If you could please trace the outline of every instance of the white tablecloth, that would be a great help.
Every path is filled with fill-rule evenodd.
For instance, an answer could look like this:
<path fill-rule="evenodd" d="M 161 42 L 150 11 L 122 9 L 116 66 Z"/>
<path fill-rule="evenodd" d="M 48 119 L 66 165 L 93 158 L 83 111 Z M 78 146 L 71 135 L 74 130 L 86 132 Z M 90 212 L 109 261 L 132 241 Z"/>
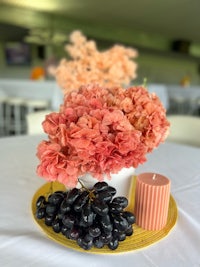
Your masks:
<path fill-rule="evenodd" d="M 162 103 L 166 110 L 168 110 L 169 106 L 169 98 L 167 88 L 167 86 L 163 84 L 149 84 L 148 87 L 147 86 L 149 92 L 154 93 L 159 97 Z"/>
<path fill-rule="evenodd" d="M 199 115 L 200 95 L 200 87 L 198 86 L 194 86 L 183 88 L 185 87 L 175 86 L 167 86 L 168 98 L 169 96 L 170 103 L 169 101 L 170 107 L 170 112 L 174 113 L 189 114 Z"/>
<path fill-rule="evenodd" d="M 38 162 L 35 155 L 37 144 L 42 140 L 42 136 L 23 136 L 19 137 L 9 137 L 0 139 L 0 179 L 1 183 L 0 188 L 0 266 L 5 267 L 22 267 L 26 266 L 49 267 L 61 266 L 78 267 L 82 266 L 93 267 L 108 267 L 112 266 L 117 267 L 128 266 L 149 267 L 196 267 L 200 266 L 200 149 L 167 143 L 163 144 L 148 157 L 148 161 L 137 169 L 135 173 L 140 173 L 146 171 L 161 173 L 170 178 L 172 182 L 171 192 L 177 202 L 179 215 L 177 223 L 168 236 L 163 239 L 159 242 L 151 246 L 141 250 L 122 254 L 104 255 L 98 255 L 87 253 L 81 253 L 62 246 L 48 239 L 40 230 L 33 220 L 31 212 L 31 204 L 32 198 L 35 192 L 45 181 L 37 177 L 35 171 Z"/>
<path fill-rule="evenodd" d="M 183 87 L 172 85 L 168 85 L 167 88 L 168 93 L 169 97 L 169 98 L 173 99 L 179 97 L 177 98 L 181 97 L 185 100 L 195 100 L 200 98 L 200 88 L 199 86 Z"/>

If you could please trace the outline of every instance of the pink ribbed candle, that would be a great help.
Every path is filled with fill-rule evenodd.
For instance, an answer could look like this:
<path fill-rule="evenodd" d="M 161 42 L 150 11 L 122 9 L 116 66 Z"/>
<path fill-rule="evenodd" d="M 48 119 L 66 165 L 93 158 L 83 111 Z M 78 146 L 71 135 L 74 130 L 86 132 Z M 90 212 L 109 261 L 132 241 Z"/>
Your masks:
<path fill-rule="evenodd" d="M 161 230 L 165 226 L 167 221 L 169 204 L 170 192 L 170 185 L 171 183 L 169 179 L 164 176 L 160 174 L 152 173 L 143 173 L 137 176 L 136 184 L 135 201 L 135 208 L 136 224 L 142 228 L 146 230 Z"/>

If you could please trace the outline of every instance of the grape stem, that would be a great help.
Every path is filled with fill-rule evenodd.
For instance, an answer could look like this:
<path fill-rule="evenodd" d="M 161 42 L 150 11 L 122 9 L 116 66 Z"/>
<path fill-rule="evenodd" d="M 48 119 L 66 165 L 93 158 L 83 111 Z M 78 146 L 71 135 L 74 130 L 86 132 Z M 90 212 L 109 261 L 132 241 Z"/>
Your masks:
<path fill-rule="evenodd" d="M 84 186 L 84 185 L 79 178 L 78 181 L 82 187 L 83 188 L 89 192 L 90 190 Z"/>
<path fill-rule="evenodd" d="M 93 190 L 90 190 L 86 187 L 85 186 L 81 181 L 79 178 L 78 181 L 82 187 L 83 188 L 87 191 L 88 191 L 89 195 L 89 199 L 91 200 L 95 198 L 95 196 L 93 192 Z"/>
<path fill-rule="evenodd" d="M 46 199 L 49 195 L 53 193 L 53 182 L 50 182 L 49 193 L 48 191 L 45 195 Z"/>

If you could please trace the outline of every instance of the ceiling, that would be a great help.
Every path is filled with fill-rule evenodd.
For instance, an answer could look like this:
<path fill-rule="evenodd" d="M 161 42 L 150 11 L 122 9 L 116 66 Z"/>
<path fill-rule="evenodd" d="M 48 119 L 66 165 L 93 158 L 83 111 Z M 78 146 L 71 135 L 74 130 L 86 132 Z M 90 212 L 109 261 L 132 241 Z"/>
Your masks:
<path fill-rule="evenodd" d="M 3 41 L 17 41 L 22 40 L 24 36 L 28 34 L 28 29 L 27 29 L 13 25 L 5 24 L 0 22 L 0 40 Z"/>
<path fill-rule="evenodd" d="M 77 28 L 83 30 L 85 34 L 102 39 L 114 41 L 118 40 L 123 42 L 158 48 L 159 45 L 162 50 L 171 40 L 186 40 L 200 47 L 200 0 L 136 0 L 88 0 L 36 0 L 32 1 L 26 0 L 0 0 L 0 41 L 17 40 L 23 39 L 27 34 L 29 29 L 39 28 L 45 32 L 48 28 L 54 31 L 59 31 L 66 35 L 73 30 Z"/>

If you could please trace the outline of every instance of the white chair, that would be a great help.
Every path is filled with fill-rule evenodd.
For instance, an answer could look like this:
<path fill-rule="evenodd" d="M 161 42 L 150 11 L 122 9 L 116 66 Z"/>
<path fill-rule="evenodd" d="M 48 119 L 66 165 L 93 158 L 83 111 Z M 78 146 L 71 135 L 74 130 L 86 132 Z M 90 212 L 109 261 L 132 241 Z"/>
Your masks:
<path fill-rule="evenodd" d="M 24 119 L 22 118 L 23 112 L 24 103 L 24 99 L 20 97 L 9 97 L 6 102 L 6 113 L 5 117 L 6 121 L 6 133 L 9 135 L 13 130 L 15 134 L 20 134 L 23 132 L 24 128 Z"/>
<path fill-rule="evenodd" d="M 181 95 L 177 95 L 171 98 L 170 99 L 170 104 L 174 113 L 179 114 L 189 114 L 189 109 L 190 111 L 189 104 L 189 99 L 188 99 Z"/>
<path fill-rule="evenodd" d="M 200 115 L 199 110 L 200 112 L 200 97 L 196 97 L 198 98 L 191 98 L 190 101 L 190 114 L 193 115 L 198 115 L 196 116 Z"/>
<path fill-rule="evenodd" d="M 0 89 L 0 136 L 4 136 L 5 134 L 5 129 L 6 125 L 5 120 L 5 105 L 8 98 L 4 91 Z"/>
<path fill-rule="evenodd" d="M 169 141 L 177 143 L 185 144 L 197 147 L 200 147 L 200 118 L 198 117 L 186 115 L 170 115 L 167 117 L 171 125 L 170 128 L 170 133 L 167 139 Z"/>
<path fill-rule="evenodd" d="M 25 107 L 27 108 L 27 112 L 30 113 L 31 113 L 37 110 L 45 110 L 49 109 L 49 102 L 48 100 L 36 99 L 26 99 L 25 102 Z"/>
<path fill-rule="evenodd" d="M 39 134 L 43 134 L 44 132 L 42 127 L 42 123 L 44 120 L 46 115 L 52 112 L 51 110 L 45 110 L 43 111 L 34 111 L 36 112 L 26 114 L 27 133 L 29 135 Z"/>

